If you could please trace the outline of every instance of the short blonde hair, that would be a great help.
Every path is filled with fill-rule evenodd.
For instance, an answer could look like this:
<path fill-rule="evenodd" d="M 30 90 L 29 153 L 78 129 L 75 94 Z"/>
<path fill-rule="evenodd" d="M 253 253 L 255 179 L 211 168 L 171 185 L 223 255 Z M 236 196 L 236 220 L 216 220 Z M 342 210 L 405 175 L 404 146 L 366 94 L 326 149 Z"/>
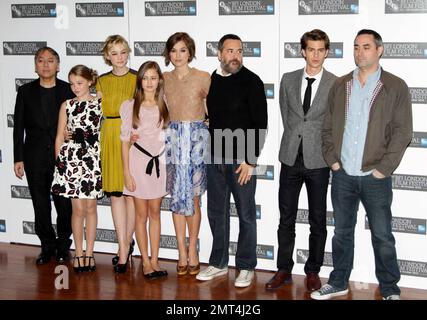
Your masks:
<path fill-rule="evenodd" d="M 120 35 L 111 35 L 107 37 L 107 38 L 104 42 L 102 50 L 104 60 L 107 65 L 112 66 L 111 62 L 110 60 L 106 58 L 113 45 L 122 45 L 126 50 L 130 54 L 131 50 L 128 43 L 126 39 Z"/>

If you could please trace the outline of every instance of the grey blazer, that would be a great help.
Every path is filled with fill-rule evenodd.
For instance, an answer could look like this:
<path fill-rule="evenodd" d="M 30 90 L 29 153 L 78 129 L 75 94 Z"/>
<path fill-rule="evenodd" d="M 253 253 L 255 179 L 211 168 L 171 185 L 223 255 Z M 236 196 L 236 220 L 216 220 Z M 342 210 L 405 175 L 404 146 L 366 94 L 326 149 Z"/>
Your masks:
<path fill-rule="evenodd" d="M 329 91 L 337 77 L 324 69 L 322 77 L 317 91 L 310 108 L 305 116 L 304 115 L 301 98 L 301 85 L 304 69 L 300 69 L 295 71 L 283 74 L 280 86 L 279 100 L 284 130 L 281 141 L 279 156 L 280 162 L 290 166 L 294 165 L 298 152 L 300 142 L 303 138 L 303 152 L 304 164 L 307 169 L 313 169 L 325 167 L 327 166 L 322 154 L 322 148 L 321 132 L 327 101 Z"/>

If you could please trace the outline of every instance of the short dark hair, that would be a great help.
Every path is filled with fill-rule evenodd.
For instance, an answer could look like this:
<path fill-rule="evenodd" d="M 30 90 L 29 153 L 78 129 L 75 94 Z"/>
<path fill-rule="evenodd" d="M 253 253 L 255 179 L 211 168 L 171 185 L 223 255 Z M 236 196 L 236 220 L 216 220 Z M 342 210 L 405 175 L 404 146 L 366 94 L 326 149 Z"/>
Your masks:
<path fill-rule="evenodd" d="M 195 50 L 196 52 L 195 43 L 194 41 L 187 33 L 183 32 L 176 32 L 168 38 L 165 48 L 163 52 L 163 56 L 165 59 L 165 63 L 167 67 L 170 63 L 170 53 L 173 48 L 178 42 L 183 41 L 188 49 L 189 50 L 189 54 L 190 56 L 188 62 L 191 62 L 195 57 Z"/>
<path fill-rule="evenodd" d="M 46 46 L 43 47 L 38 49 L 36 53 L 35 52 L 34 61 L 36 62 L 38 58 L 43 52 L 47 51 L 53 55 L 57 60 L 58 63 L 60 63 L 60 59 L 59 55 L 53 48 Z"/>
<path fill-rule="evenodd" d="M 224 44 L 226 40 L 240 40 L 238 41 L 242 42 L 241 38 L 238 36 L 234 34 L 227 34 L 222 37 L 221 38 L 218 43 L 218 50 L 221 52 L 223 50 Z"/>
<path fill-rule="evenodd" d="M 329 50 L 330 46 L 330 41 L 328 35 L 323 31 L 319 29 L 314 29 L 312 30 L 304 33 L 300 40 L 301 48 L 301 50 L 305 50 L 307 46 L 307 42 L 308 40 L 317 41 L 324 41 L 326 51 L 327 50 Z"/>
<path fill-rule="evenodd" d="M 362 29 L 357 33 L 356 38 L 361 35 L 365 34 L 372 35 L 374 39 L 374 41 L 377 47 L 383 46 L 383 41 L 381 35 L 377 32 L 373 30 L 369 29 Z"/>

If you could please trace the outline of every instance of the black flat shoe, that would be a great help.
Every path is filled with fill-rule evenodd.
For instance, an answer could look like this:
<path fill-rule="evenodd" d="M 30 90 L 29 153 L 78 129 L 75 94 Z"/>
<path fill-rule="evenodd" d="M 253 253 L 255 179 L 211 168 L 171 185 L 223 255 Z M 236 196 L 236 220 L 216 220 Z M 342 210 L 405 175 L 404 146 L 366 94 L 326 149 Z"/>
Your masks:
<path fill-rule="evenodd" d="M 155 279 L 159 277 L 158 271 L 153 271 L 153 272 L 146 274 L 144 274 L 144 277 L 151 280 L 151 279 Z"/>
<path fill-rule="evenodd" d="M 168 272 L 165 270 L 158 270 L 160 271 L 155 271 L 153 272 L 157 274 L 157 277 L 163 277 L 168 275 Z"/>

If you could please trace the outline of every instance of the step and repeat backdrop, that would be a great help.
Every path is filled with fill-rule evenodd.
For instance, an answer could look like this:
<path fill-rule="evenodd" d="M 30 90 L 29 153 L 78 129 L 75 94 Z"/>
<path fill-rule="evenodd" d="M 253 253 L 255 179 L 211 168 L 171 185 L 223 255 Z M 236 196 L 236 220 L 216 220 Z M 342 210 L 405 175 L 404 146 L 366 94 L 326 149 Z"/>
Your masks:
<path fill-rule="evenodd" d="M 355 35 L 361 28 L 372 28 L 383 36 L 385 50 L 381 64 L 385 69 L 403 78 L 411 89 L 414 126 L 413 140 L 393 178 L 394 197 L 393 206 L 393 229 L 402 277 L 400 286 L 427 289 L 427 240 L 426 235 L 427 201 L 427 148 L 427 40 L 423 32 L 427 26 L 427 0 L 244 0 L 152 1 L 131 0 L 127 1 L 29 1 L 5 0 L 0 2 L 0 33 L 2 49 L 0 54 L 1 80 L 0 102 L 0 242 L 39 244 L 34 228 L 34 216 L 26 179 L 20 180 L 13 175 L 13 114 L 17 88 L 37 77 L 34 71 L 34 54 L 38 48 L 47 45 L 56 49 L 62 58 L 58 77 L 65 80 L 71 67 L 81 63 L 95 69 L 101 74 L 110 70 L 103 61 L 100 49 L 105 38 L 111 34 L 120 34 L 127 38 L 132 49 L 129 65 L 136 70 L 145 60 L 156 60 L 164 70 L 168 70 L 161 55 L 167 38 L 176 31 L 187 31 L 196 41 L 196 57 L 191 66 L 210 72 L 218 67 L 217 42 L 225 33 L 235 33 L 243 39 L 245 65 L 260 76 L 265 85 L 265 92 L 268 100 L 269 132 L 260 162 L 256 199 L 257 207 L 258 269 L 276 270 L 277 230 L 279 218 L 277 195 L 280 165 L 278 157 L 282 128 L 278 98 L 281 74 L 304 67 L 304 61 L 300 54 L 299 39 L 304 32 L 318 27 L 327 32 L 332 42 L 329 56 L 324 65 L 326 69 L 340 76 L 354 69 L 352 50 Z M 368 283 L 376 283 L 370 233 L 364 210 L 361 205 L 356 228 L 354 269 L 351 278 L 360 288 L 371 289 Z M 301 274 L 308 255 L 308 208 L 305 188 L 301 192 L 297 223 L 294 273 Z M 96 251 L 113 253 L 118 250 L 108 198 L 99 200 Z M 162 205 L 162 224 L 160 258 L 177 259 L 178 255 L 171 213 L 167 210 L 169 200 L 166 195 Z M 202 222 L 199 239 L 200 261 L 208 262 L 211 246 L 211 235 L 206 212 L 206 195 L 202 199 Z M 322 277 L 327 277 L 332 268 L 331 243 L 334 226 L 332 205 L 328 193 L 328 237 Z M 238 233 L 238 220 L 233 200 L 231 206 L 230 264 L 234 266 L 234 258 Z M 57 214 L 53 212 L 52 217 L 54 222 Z"/>

